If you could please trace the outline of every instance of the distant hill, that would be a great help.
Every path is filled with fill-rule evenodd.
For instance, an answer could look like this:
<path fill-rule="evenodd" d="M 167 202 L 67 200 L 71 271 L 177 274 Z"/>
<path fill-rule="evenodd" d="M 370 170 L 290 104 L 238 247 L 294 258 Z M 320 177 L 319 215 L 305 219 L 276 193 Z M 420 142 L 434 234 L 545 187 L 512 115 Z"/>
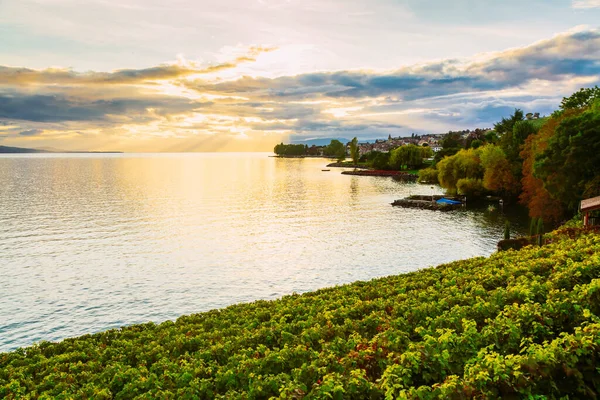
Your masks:
<path fill-rule="evenodd" d="M 3 146 L 0 145 L 0 153 L 83 153 L 87 154 L 88 153 L 123 153 L 118 151 L 67 151 L 55 149 L 38 149 L 26 148 Z"/>
<path fill-rule="evenodd" d="M 1 146 L 0 144 L 0 153 L 49 153 L 49 151 L 37 149 L 23 148 L 17 147 Z"/>
<path fill-rule="evenodd" d="M 301 144 L 311 146 L 313 145 L 318 146 L 324 146 L 330 144 L 331 140 L 338 140 L 344 144 L 345 144 L 351 140 L 344 138 L 311 138 L 293 137 L 293 135 L 290 139 L 290 144 Z"/>

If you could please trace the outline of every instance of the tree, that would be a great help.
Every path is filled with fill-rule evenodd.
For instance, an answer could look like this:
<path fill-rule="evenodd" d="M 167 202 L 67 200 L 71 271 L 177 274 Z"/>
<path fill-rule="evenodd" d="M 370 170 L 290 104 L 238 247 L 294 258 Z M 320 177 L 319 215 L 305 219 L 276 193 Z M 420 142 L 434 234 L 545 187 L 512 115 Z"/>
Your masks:
<path fill-rule="evenodd" d="M 386 153 L 378 152 L 377 153 L 372 163 L 373 167 L 378 170 L 386 170 L 390 168 L 389 163 L 390 157 L 390 153 Z"/>
<path fill-rule="evenodd" d="M 358 141 L 356 137 L 354 137 L 350 143 L 350 155 L 353 161 L 354 166 L 356 167 L 358 163 L 360 155 L 359 147 L 358 145 Z"/>
<path fill-rule="evenodd" d="M 472 179 L 462 183 L 463 188 L 469 187 L 472 195 L 483 191 L 483 185 L 481 181 L 481 189 L 474 190 L 478 184 L 476 181 L 483 178 L 484 172 L 479 155 L 480 150 L 470 149 L 463 149 L 453 156 L 444 158 L 436 165 L 439 172 L 438 177 L 441 186 L 445 188 L 451 193 L 461 192 L 457 185 L 460 179 Z"/>
<path fill-rule="evenodd" d="M 409 169 L 419 169 L 423 164 L 423 159 L 431 156 L 432 152 L 431 148 L 427 147 L 418 146 L 411 144 L 409 145 L 405 145 L 392 150 L 390 153 L 390 159 L 389 163 L 391 168 L 397 170 L 402 170 L 405 166 Z"/>
<path fill-rule="evenodd" d="M 498 136 L 496 132 L 493 130 L 489 131 L 484 135 L 484 137 L 486 142 L 489 143 L 495 144 L 498 140 Z"/>
<path fill-rule="evenodd" d="M 590 107 L 597 99 L 600 99 L 600 88 L 596 86 L 592 88 L 582 88 L 578 91 L 568 97 L 563 98 L 560 107 L 562 110 L 575 109 L 582 109 Z"/>
<path fill-rule="evenodd" d="M 439 184 L 438 176 L 439 172 L 436 169 L 432 168 L 426 168 L 420 170 L 418 175 L 419 175 L 418 181 L 421 183 Z"/>
<path fill-rule="evenodd" d="M 543 181 L 544 186 L 553 197 L 559 200 L 571 210 L 576 210 L 589 182 L 597 178 L 600 174 L 600 100 L 586 111 L 572 112 L 563 118 L 557 127 L 553 136 L 549 138 L 547 148 L 537 157 L 534 166 L 534 175 Z"/>
<path fill-rule="evenodd" d="M 553 198 L 545 187 L 542 180 L 534 176 L 534 166 L 536 155 L 540 154 L 547 147 L 548 141 L 554 134 L 556 127 L 559 125 L 561 117 L 551 117 L 540 130 L 538 134 L 529 136 L 526 140 L 520 155 L 523 160 L 521 185 L 522 189 L 519 198 L 520 203 L 527 207 L 532 221 L 533 227 L 530 236 L 535 235 L 535 224 L 538 218 L 542 218 L 550 222 L 557 223 L 563 218 L 564 212 L 564 207 L 558 199 Z"/>
<path fill-rule="evenodd" d="M 481 197 L 485 192 L 485 188 L 483 187 L 483 183 L 481 179 L 473 178 L 462 178 L 457 181 L 456 185 L 457 189 L 457 193 L 469 197 Z"/>
<path fill-rule="evenodd" d="M 515 125 L 519 122 L 523 122 L 524 118 L 523 110 L 515 109 L 514 113 L 508 118 L 503 117 L 501 121 L 495 124 L 495 130 L 500 137 L 499 144 L 511 163 L 518 159 L 518 143 L 513 140 L 513 133 Z M 522 127 L 517 129 L 523 129 Z"/>
<path fill-rule="evenodd" d="M 515 109 L 512 115 L 508 118 L 503 117 L 502 120 L 494 125 L 495 131 L 498 135 L 502 136 L 508 133 L 511 133 L 516 122 L 524 120 L 524 112 L 520 109 Z"/>
<path fill-rule="evenodd" d="M 537 237 L 537 242 L 538 246 L 541 246 L 543 243 L 543 236 L 545 231 L 544 226 L 544 222 L 542 218 L 539 218 L 537 222 L 537 227 L 536 231 Z"/>
<path fill-rule="evenodd" d="M 503 196 L 516 196 L 519 192 L 519 180 L 515 178 L 512 172 L 511 165 L 503 151 L 499 146 L 489 144 L 481 148 L 480 155 L 481 163 L 484 170 L 483 185 L 485 189 L 501 194 Z"/>
<path fill-rule="evenodd" d="M 325 147 L 323 153 L 324 155 L 337 158 L 339 160 L 341 157 L 342 161 L 345 157 L 345 152 L 346 154 L 345 146 L 338 140 L 334 139 L 332 140 L 331 140 L 330 144 Z"/>
<path fill-rule="evenodd" d="M 307 154 L 307 146 L 300 144 L 286 144 L 280 143 L 274 147 L 274 153 L 281 156 L 299 156 Z"/>
<path fill-rule="evenodd" d="M 440 151 L 435 154 L 434 161 L 437 163 L 445 157 L 454 155 L 464 147 L 464 143 L 462 139 L 461 134 L 457 132 L 449 132 L 444 138 L 441 143 L 442 147 Z"/>

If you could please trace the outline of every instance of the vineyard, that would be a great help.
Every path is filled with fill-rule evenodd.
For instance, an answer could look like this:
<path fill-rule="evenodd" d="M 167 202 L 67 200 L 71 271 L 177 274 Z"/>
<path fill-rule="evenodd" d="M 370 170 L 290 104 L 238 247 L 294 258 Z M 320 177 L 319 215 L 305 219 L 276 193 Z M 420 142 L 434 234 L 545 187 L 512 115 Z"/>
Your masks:
<path fill-rule="evenodd" d="M 203 399 L 330 398 L 369 399 L 562 398 L 598 398 L 600 390 L 600 235 L 571 228 L 550 235 L 546 246 L 498 253 L 488 258 L 474 258 L 408 274 L 352 284 L 299 295 L 290 295 L 276 301 L 261 301 L 179 318 L 176 322 L 137 325 L 53 343 L 43 343 L 0 355 L 0 398 L 91 399 Z"/>

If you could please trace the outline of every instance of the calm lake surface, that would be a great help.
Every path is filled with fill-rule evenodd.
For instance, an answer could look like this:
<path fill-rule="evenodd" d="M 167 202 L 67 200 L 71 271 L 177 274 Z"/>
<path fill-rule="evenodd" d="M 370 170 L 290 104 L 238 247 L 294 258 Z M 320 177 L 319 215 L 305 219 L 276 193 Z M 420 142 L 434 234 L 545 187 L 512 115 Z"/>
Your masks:
<path fill-rule="evenodd" d="M 175 319 L 179 316 L 257 299 L 274 299 L 287 294 L 406 272 L 459 259 L 491 254 L 502 237 L 506 215 L 499 211 L 477 210 L 446 213 L 396 208 L 389 205 L 393 200 L 412 194 L 442 193 L 440 188 L 431 189 L 430 185 L 402 184 L 390 178 L 343 176 L 340 169 L 322 172 L 326 159 L 272 159 L 265 154 L 160 154 L 0 155 L 0 353 L 43 340 L 51 341 L 135 323 Z M 523 230 L 517 219 L 512 218 L 513 228 Z"/>

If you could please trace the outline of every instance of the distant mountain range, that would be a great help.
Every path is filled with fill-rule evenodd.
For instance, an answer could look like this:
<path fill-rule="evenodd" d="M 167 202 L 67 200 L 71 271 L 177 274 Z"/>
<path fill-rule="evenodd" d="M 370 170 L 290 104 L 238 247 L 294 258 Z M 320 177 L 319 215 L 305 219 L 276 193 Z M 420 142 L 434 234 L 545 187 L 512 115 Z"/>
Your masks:
<path fill-rule="evenodd" d="M 345 144 L 351 140 L 344 138 L 309 138 L 295 137 L 291 136 L 290 139 L 290 144 L 301 144 L 311 146 L 313 145 L 318 146 L 324 146 L 330 144 L 331 140 L 338 140 L 344 144 Z"/>
<path fill-rule="evenodd" d="M 48 153 L 49 151 L 39 149 L 21 148 L 17 147 L 1 146 L 0 144 L 0 153 Z"/>
<path fill-rule="evenodd" d="M 0 145 L 0 153 L 123 153 L 121 152 L 111 152 L 89 151 L 66 151 L 55 149 L 50 150 L 48 149 L 40 149 L 26 148 L 3 146 Z"/>

